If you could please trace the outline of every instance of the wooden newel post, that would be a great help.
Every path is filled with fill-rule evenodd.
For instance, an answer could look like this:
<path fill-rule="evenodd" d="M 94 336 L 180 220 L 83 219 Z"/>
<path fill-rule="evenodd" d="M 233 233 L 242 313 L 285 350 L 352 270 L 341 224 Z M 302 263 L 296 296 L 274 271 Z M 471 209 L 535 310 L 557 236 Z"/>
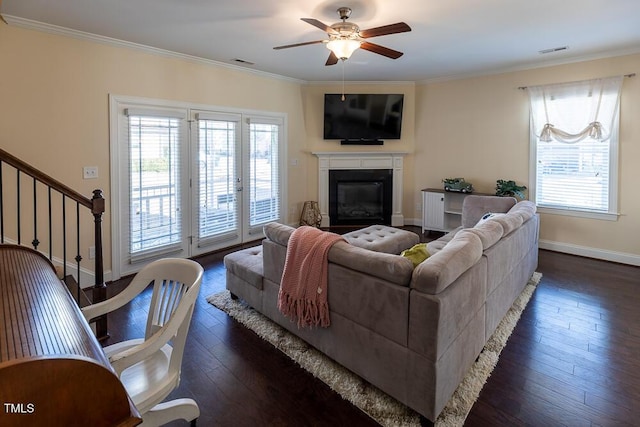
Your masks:
<path fill-rule="evenodd" d="M 92 301 L 94 304 L 106 300 L 106 285 L 104 281 L 103 248 L 102 239 L 102 217 L 105 210 L 105 201 L 101 190 L 97 189 L 93 191 L 92 204 L 92 213 L 94 217 L 94 222 L 95 236 L 94 240 L 95 246 L 95 283 L 92 295 Z M 101 340 L 108 338 L 107 321 L 107 315 L 96 318 L 96 334 L 98 339 Z"/>

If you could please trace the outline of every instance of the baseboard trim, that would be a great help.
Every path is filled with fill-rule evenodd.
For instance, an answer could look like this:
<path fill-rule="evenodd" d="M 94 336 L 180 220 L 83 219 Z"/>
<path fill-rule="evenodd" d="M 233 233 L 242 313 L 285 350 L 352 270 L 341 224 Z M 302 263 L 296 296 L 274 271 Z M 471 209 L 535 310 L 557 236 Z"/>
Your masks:
<path fill-rule="evenodd" d="M 74 278 L 78 283 L 78 280 L 82 289 L 87 289 L 91 288 L 95 286 L 95 275 L 94 271 L 89 270 L 83 267 L 80 267 L 80 273 L 78 278 L 78 269 L 77 265 L 73 262 L 67 261 L 67 273 L 74 277 Z M 111 281 L 111 271 L 104 271 L 103 274 L 104 282 L 107 283 Z M 54 265 L 59 266 L 63 265 L 62 259 L 54 257 L 52 261 Z"/>
<path fill-rule="evenodd" d="M 640 266 L 640 255 L 631 254 L 629 253 L 619 252 L 564 243 L 539 239 L 539 248 L 564 253 L 592 258 L 619 263 L 637 266 Z"/>
<path fill-rule="evenodd" d="M 410 218 L 404 217 L 404 225 L 407 226 L 417 226 L 422 227 L 422 219 L 420 218 Z"/>

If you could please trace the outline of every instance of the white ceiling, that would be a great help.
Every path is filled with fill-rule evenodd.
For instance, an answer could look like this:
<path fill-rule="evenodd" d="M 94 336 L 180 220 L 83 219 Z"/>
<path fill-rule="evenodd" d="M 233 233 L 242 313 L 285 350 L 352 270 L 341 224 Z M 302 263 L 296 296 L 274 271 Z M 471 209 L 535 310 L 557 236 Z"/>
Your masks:
<path fill-rule="evenodd" d="M 11 25 L 25 25 L 34 21 L 97 35 L 306 81 L 337 81 L 342 79 L 343 65 L 324 66 L 329 52 L 322 43 L 283 50 L 273 50 L 274 46 L 324 39 L 327 34 L 299 18 L 315 18 L 329 25 L 339 21 L 336 9 L 341 6 L 352 7 L 351 20 L 363 29 L 404 21 L 412 28 L 411 32 L 373 38 L 369 41 L 404 52 L 404 57 L 394 60 L 360 49 L 344 64 L 345 79 L 351 81 L 427 81 L 493 73 L 640 52 L 640 0 L 342 0 L 336 1 L 296 0 L 3 0 L 0 11 Z M 567 50 L 542 55 L 539 51 L 568 45 Z M 255 65 L 242 65 L 233 59 L 249 61 Z"/>

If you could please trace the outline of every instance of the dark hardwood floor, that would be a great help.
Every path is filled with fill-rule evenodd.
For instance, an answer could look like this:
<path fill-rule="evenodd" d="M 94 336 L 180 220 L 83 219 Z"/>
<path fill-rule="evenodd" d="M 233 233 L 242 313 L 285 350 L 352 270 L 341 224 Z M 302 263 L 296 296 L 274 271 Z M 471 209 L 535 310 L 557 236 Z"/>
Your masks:
<path fill-rule="evenodd" d="M 541 250 L 538 269 L 543 277 L 500 357 L 499 362 L 468 417 L 465 426 L 640 426 L 640 268 Z M 201 411 L 198 426 L 364 426 L 377 424 L 256 335 L 205 301 L 206 296 L 225 289 L 225 274 L 222 258 L 225 252 L 197 258 L 206 270 L 201 292 L 195 310 L 185 352 L 181 385 L 170 397 L 193 397 L 198 403 Z M 146 292 L 120 311 L 109 315 L 110 338 L 106 344 L 142 335 L 150 292 Z M 127 283 L 125 279 L 109 286 L 110 293 L 116 292 Z M 170 425 L 187 425 L 176 421 Z"/>

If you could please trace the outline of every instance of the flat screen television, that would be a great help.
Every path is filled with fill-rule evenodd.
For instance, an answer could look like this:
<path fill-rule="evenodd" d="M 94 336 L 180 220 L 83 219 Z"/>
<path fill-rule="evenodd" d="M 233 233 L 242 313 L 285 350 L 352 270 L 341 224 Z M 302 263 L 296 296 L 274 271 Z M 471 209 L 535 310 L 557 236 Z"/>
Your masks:
<path fill-rule="evenodd" d="M 392 139 L 400 139 L 401 132 L 404 94 L 344 94 L 346 100 L 342 101 L 342 94 L 325 94 L 324 105 L 324 139 L 339 139 L 344 141 L 355 140 L 374 141 Z"/>

